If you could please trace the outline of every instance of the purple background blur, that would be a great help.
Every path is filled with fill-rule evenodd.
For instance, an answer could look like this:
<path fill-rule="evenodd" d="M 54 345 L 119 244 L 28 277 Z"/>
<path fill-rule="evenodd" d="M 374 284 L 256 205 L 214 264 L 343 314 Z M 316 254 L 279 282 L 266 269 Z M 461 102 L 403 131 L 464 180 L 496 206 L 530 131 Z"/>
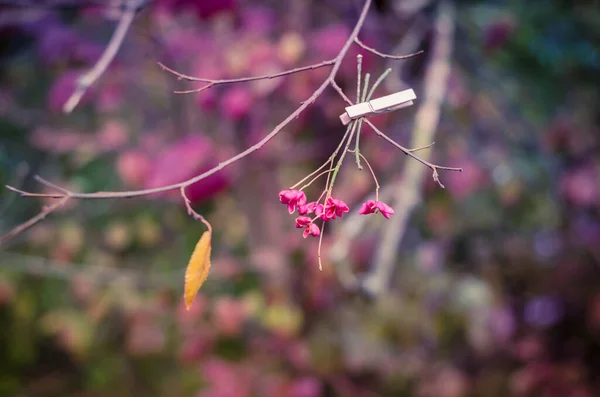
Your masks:
<path fill-rule="evenodd" d="M 345 105 L 331 89 L 263 149 L 188 189 L 196 209 L 214 225 L 212 271 L 189 312 L 182 306 L 183 274 L 188 258 L 205 227 L 188 216 L 177 193 L 136 199 L 73 202 L 0 249 L 0 396 L 138 396 L 217 397 L 418 396 L 422 397 L 503 396 L 587 397 L 600 396 L 600 121 L 598 79 L 600 72 L 600 9 L 595 1 L 486 2 L 457 1 L 450 78 L 432 153 L 436 163 L 465 168 L 463 173 L 441 173 L 444 191 L 431 180 L 428 169 L 421 202 L 408 220 L 388 292 L 376 299 L 344 286 L 326 252 L 336 243 L 336 233 L 324 234 L 324 271 L 318 272 L 316 239 L 304 239 L 276 195 L 327 160 L 345 131 L 337 119 Z M 179 81 L 156 65 L 158 61 L 183 73 L 216 79 L 268 74 L 333 58 L 341 48 L 356 20 L 362 2 L 343 0 L 156 0 L 139 11 L 117 57 L 71 115 L 60 112 L 79 75 L 97 62 L 120 15 L 108 0 L 99 7 L 83 1 L 0 1 L 0 183 L 34 191 L 45 190 L 32 179 L 35 174 L 77 191 L 140 189 L 175 183 L 200 173 L 257 142 L 313 93 L 329 72 L 325 68 L 276 79 L 213 88 L 200 94 L 176 95 L 171 91 L 199 86 Z M 353 46 L 336 79 L 349 95 L 356 91 L 356 54 L 364 54 L 364 69 L 377 77 L 387 66 L 395 69 L 379 91 L 383 94 L 412 86 L 420 99 L 432 46 L 438 1 L 379 1 L 371 8 L 360 38 L 381 51 L 402 54 L 425 49 L 425 55 L 404 61 L 386 61 Z M 396 184 L 407 158 L 365 127 L 361 147 L 384 185 Z M 375 228 L 366 228 L 353 243 L 344 265 L 357 275 L 370 271 L 386 220 L 378 214 Z M 37 213 L 47 201 L 21 198 L 6 189 L 0 189 L 0 230 L 2 234 Z M 337 195 L 355 211 L 374 187 L 367 171 L 358 172 L 350 158 L 336 185 Z M 397 142 L 409 143 L 418 100 L 414 107 L 372 119 Z"/>

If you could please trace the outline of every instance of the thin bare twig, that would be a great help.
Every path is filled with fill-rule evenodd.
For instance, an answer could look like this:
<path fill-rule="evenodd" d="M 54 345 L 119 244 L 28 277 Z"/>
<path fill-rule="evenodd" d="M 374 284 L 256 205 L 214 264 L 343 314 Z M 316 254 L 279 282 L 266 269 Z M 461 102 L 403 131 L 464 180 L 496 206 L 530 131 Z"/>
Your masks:
<path fill-rule="evenodd" d="M 106 192 L 82 193 L 72 192 L 66 189 L 60 188 L 59 193 L 53 194 L 44 194 L 27 192 L 8 186 L 8 188 L 26 197 L 37 197 L 56 198 L 63 199 L 67 198 L 80 199 L 94 199 L 127 198 L 148 195 L 178 189 L 182 190 L 191 185 L 210 176 L 261 148 L 272 139 L 286 126 L 295 119 L 307 108 L 316 101 L 328 86 L 333 84 L 342 62 L 351 45 L 361 29 L 363 25 L 368 11 L 373 0 L 365 0 L 362 10 L 353 30 L 336 57 L 331 70 L 328 76 L 318 88 L 314 91 L 312 95 L 284 120 L 277 125 L 272 131 L 256 144 L 205 172 L 187 180 L 174 184 L 151 189 L 115 192 Z M 18 234 L 11 231 L 9 237 L 13 237 Z"/>
<path fill-rule="evenodd" d="M 76 89 L 63 106 L 63 111 L 70 114 L 80 101 L 87 90 L 105 71 L 114 58 L 121 46 L 135 16 L 137 8 L 143 3 L 143 0 L 130 0 L 126 2 L 126 8 L 120 18 L 117 26 L 105 50 L 92 69 L 87 72 L 78 79 Z"/>
<path fill-rule="evenodd" d="M 409 149 L 409 151 L 414 153 L 415 152 L 427 149 L 434 145 L 435 143 L 436 142 L 431 142 L 433 143 L 412 149 Z"/>
<path fill-rule="evenodd" d="M 61 195 L 66 196 L 71 195 L 69 191 L 54 184 L 48 181 L 37 175 L 34 178 L 35 180 L 51 189 L 55 190 L 63 194 Z"/>
<path fill-rule="evenodd" d="M 214 86 L 237 83 L 261 80 L 267 80 L 284 76 L 304 71 L 312 70 L 333 65 L 336 61 L 336 59 L 332 59 L 316 64 L 296 68 L 273 74 L 267 75 L 257 76 L 218 80 L 195 77 L 183 74 L 172 69 L 160 62 L 157 63 L 162 69 L 173 74 L 178 77 L 179 80 L 183 80 L 208 83 L 205 86 L 195 89 L 180 91 L 174 91 L 174 93 L 181 94 L 200 92 L 210 88 Z"/>
<path fill-rule="evenodd" d="M 421 50 L 412 54 L 404 55 L 397 56 L 383 53 L 373 48 L 366 45 L 358 38 L 358 37 L 354 39 L 355 43 L 357 44 L 364 49 L 370 52 L 383 58 L 398 60 L 401 60 L 410 58 L 421 54 L 424 53 L 424 50 Z"/>
<path fill-rule="evenodd" d="M 64 196 L 62 199 L 56 202 L 51 205 L 44 207 L 42 211 L 35 216 L 11 230 L 10 232 L 0 237 L 0 245 L 18 235 L 39 222 L 43 220 L 50 214 L 61 207 L 69 200 L 69 196 Z"/>

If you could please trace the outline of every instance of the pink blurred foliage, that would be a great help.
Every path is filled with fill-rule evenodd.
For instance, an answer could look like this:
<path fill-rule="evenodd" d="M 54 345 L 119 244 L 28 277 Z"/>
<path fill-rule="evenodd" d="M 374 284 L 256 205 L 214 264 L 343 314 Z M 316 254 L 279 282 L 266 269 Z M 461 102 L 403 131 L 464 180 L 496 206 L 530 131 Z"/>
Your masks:
<path fill-rule="evenodd" d="M 260 377 L 257 384 L 256 389 L 257 395 L 264 397 L 287 397 L 288 389 L 288 381 L 282 376 L 274 374 L 267 374 Z"/>
<path fill-rule="evenodd" d="M 277 15 L 274 10 L 266 6 L 258 5 L 250 6 L 244 8 L 240 18 L 241 19 L 240 28 L 243 31 L 247 32 L 251 35 L 269 36 L 272 33 L 278 19 Z"/>
<path fill-rule="evenodd" d="M 292 340 L 287 343 L 285 351 L 285 355 L 289 363 L 293 365 L 296 369 L 301 370 L 309 370 L 311 365 L 311 358 L 310 351 L 309 347 L 305 341 L 301 340 Z"/>
<path fill-rule="evenodd" d="M 596 221 L 585 215 L 582 215 L 575 218 L 571 233 L 571 239 L 578 244 L 588 247 L 594 251 L 598 252 L 598 241 L 600 241 L 600 222 Z"/>
<path fill-rule="evenodd" d="M 344 44 L 350 33 L 349 27 L 342 24 L 331 24 L 318 29 L 311 33 L 308 43 L 312 53 L 317 57 L 323 61 L 335 57 Z M 346 61 L 342 63 L 339 77 L 356 78 L 356 57 L 359 53 L 363 55 L 363 70 L 369 70 L 373 68 L 376 58 L 373 54 L 353 44 L 350 48 L 346 56 Z M 363 39 L 368 46 L 371 41 L 369 37 Z"/>
<path fill-rule="evenodd" d="M 462 200 L 478 190 L 482 189 L 488 182 L 488 177 L 484 170 L 479 164 L 479 163 L 467 157 L 462 158 L 454 159 L 452 163 L 454 167 L 463 168 L 463 172 L 447 172 L 442 175 L 441 179 L 450 194 L 457 200 Z"/>
<path fill-rule="evenodd" d="M 75 277 L 71 280 L 70 285 L 73 296 L 80 302 L 84 304 L 92 303 L 97 296 L 97 290 L 96 286 L 90 278 L 82 275 Z"/>
<path fill-rule="evenodd" d="M 125 123 L 117 119 L 108 119 L 95 134 L 86 133 L 65 129 L 54 129 L 49 127 L 41 126 L 32 132 L 30 139 L 31 145 L 38 149 L 54 154 L 61 155 L 79 151 L 83 149 L 94 154 L 99 154 L 116 150 L 124 146 L 129 141 L 129 134 Z"/>
<path fill-rule="evenodd" d="M 311 48 L 326 59 L 330 59 L 336 56 L 340 49 L 341 49 L 350 33 L 350 29 L 344 24 L 333 24 L 321 28 L 312 33 L 312 37 L 310 38 Z"/>
<path fill-rule="evenodd" d="M 222 334 L 228 336 L 235 336 L 241 333 L 247 314 L 244 302 L 241 300 L 234 299 L 229 297 L 223 297 L 214 302 L 213 315 L 214 326 Z"/>
<path fill-rule="evenodd" d="M 157 0 L 157 6 L 173 13 L 184 13 L 193 12 L 198 17 L 202 19 L 212 18 L 222 13 L 232 12 L 236 10 L 238 1 L 236 0 Z"/>
<path fill-rule="evenodd" d="M 208 381 L 210 385 L 209 389 L 200 393 L 197 397 L 247 397 L 251 396 L 254 382 L 252 380 L 256 378 L 258 368 L 254 368 L 244 363 L 232 363 L 216 358 L 208 358 L 206 361 L 200 364 L 200 374 Z"/>
<path fill-rule="evenodd" d="M 512 374 L 510 384 L 510 389 L 515 396 L 526 396 L 537 395 L 553 397 L 559 397 L 563 396 L 572 397 L 585 397 L 593 395 L 589 387 L 583 384 L 585 381 L 585 371 L 580 363 L 567 361 L 557 362 L 552 362 L 544 360 L 540 360 L 529 363 L 519 370 Z"/>
<path fill-rule="evenodd" d="M 529 334 L 531 335 L 526 335 L 520 339 L 516 341 L 513 347 L 513 353 L 517 359 L 524 361 L 532 360 L 538 357 L 542 354 L 544 346 L 539 336 Z"/>
<path fill-rule="evenodd" d="M 224 117 L 234 121 L 238 121 L 245 117 L 251 111 L 254 100 L 252 95 L 247 86 L 246 87 L 235 85 L 223 93 L 221 101 L 221 111 Z"/>
<path fill-rule="evenodd" d="M 137 149 L 131 149 L 121 153 L 117 159 L 117 163 L 116 165 L 117 171 L 122 181 L 128 186 L 136 188 L 142 187 L 149 174 L 152 167 L 151 159 L 143 150 Z"/>
<path fill-rule="evenodd" d="M 190 331 L 195 329 L 204 317 L 206 310 L 207 303 L 206 299 L 203 294 L 198 294 L 195 299 L 193 304 L 188 310 L 183 300 L 180 301 L 177 310 L 177 314 L 176 318 L 179 328 L 184 331 L 190 330 Z"/>
<path fill-rule="evenodd" d="M 110 78 L 105 78 L 102 84 L 98 84 L 98 91 L 96 103 L 97 108 L 102 112 L 116 112 L 121 108 L 125 100 L 124 95 L 125 87 L 118 83 L 105 80 L 110 80 Z"/>
<path fill-rule="evenodd" d="M 583 155 L 584 157 L 590 148 L 600 144 L 600 136 L 597 127 L 584 127 L 580 125 L 582 123 L 572 114 L 559 114 L 549 123 L 547 129 L 544 134 L 544 144 L 546 148 L 556 153 L 568 153 L 572 156 Z"/>
<path fill-rule="evenodd" d="M 483 39 L 484 43 L 484 48 L 487 53 L 490 53 L 500 48 L 509 40 L 511 35 L 516 30 L 516 21 L 511 17 L 507 16 L 492 22 L 484 29 L 484 35 Z"/>
<path fill-rule="evenodd" d="M 36 44 L 37 53 L 43 62 L 50 64 L 55 64 L 59 63 L 67 65 L 71 63 L 88 64 L 93 64 L 100 56 L 103 50 L 103 46 L 86 41 L 80 33 L 56 21 L 52 21 L 40 27 L 38 33 L 38 40 Z"/>
<path fill-rule="evenodd" d="M 223 255 L 220 257 L 216 258 L 212 261 L 214 270 L 211 269 L 211 273 L 217 278 L 221 278 L 231 280 L 235 280 L 244 276 L 244 270 L 240 262 L 236 257 L 227 255 Z"/>
<path fill-rule="evenodd" d="M 78 41 L 76 33 L 69 28 L 59 23 L 52 23 L 47 26 L 39 36 L 39 39 L 36 44 L 38 56 L 44 61 L 49 63 L 62 62 L 68 59 Z"/>
<path fill-rule="evenodd" d="M 210 169 L 216 165 L 217 161 L 214 150 L 214 146 L 210 140 L 199 134 L 194 134 L 182 138 L 168 146 L 151 158 L 151 165 L 144 183 L 144 188 L 149 189 L 164 186 L 181 182 Z M 227 171 L 222 171 L 203 180 L 189 186 L 186 190 L 186 194 L 191 201 L 196 202 L 210 198 L 229 186 L 229 177 Z M 178 196 L 178 191 L 170 196 Z"/>
<path fill-rule="evenodd" d="M 209 111 L 213 111 L 216 107 L 218 102 L 219 96 L 215 90 L 209 89 L 195 95 L 194 101 L 200 110 L 208 112 Z"/>
<path fill-rule="evenodd" d="M 47 127 L 42 126 L 33 131 L 29 139 L 32 146 L 40 150 L 46 151 L 55 154 L 67 154 L 79 148 L 88 142 L 88 135 L 70 130 L 57 130 Z"/>
<path fill-rule="evenodd" d="M 506 344 L 511 340 L 516 330 L 517 324 L 517 320 L 512 310 L 506 306 L 500 306 L 493 309 L 490 316 L 490 328 L 492 329 L 497 341 L 499 345 Z"/>
<path fill-rule="evenodd" d="M 112 151 L 123 147 L 129 140 L 129 136 L 127 128 L 127 124 L 122 121 L 115 119 L 108 119 L 102 126 L 98 132 L 96 137 L 98 148 L 102 151 Z"/>
<path fill-rule="evenodd" d="M 212 328 L 206 326 L 197 328 L 182 337 L 182 341 L 179 348 L 178 357 L 183 363 L 190 364 L 198 362 L 211 353 L 211 350 L 217 338 L 217 335 Z"/>
<path fill-rule="evenodd" d="M 166 331 L 160 317 L 154 311 L 141 309 L 131 313 L 128 320 L 129 324 L 126 339 L 126 348 L 128 353 L 134 355 L 143 355 L 159 353 L 165 348 L 166 342 Z"/>
<path fill-rule="evenodd" d="M 313 377 L 302 377 L 293 381 L 289 387 L 288 394 L 289 397 L 318 397 L 322 395 L 322 387 L 320 382 L 317 378 Z"/>
<path fill-rule="evenodd" d="M 577 206 L 588 207 L 600 204 L 600 194 L 597 181 L 600 180 L 600 175 L 597 171 L 591 164 L 581 166 L 573 167 L 565 172 L 561 178 L 560 183 L 560 191 L 564 198 L 570 203 Z"/>

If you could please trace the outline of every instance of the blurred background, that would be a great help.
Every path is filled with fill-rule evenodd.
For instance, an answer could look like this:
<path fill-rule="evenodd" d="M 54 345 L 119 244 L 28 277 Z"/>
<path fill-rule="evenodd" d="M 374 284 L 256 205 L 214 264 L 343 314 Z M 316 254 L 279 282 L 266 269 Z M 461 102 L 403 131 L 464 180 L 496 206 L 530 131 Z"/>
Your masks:
<path fill-rule="evenodd" d="M 600 8 L 597 1 L 495 1 L 375 0 L 359 38 L 385 53 L 404 54 L 425 50 L 424 55 L 400 61 L 381 58 L 353 45 L 336 79 L 351 98 L 356 88 L 356 54 L 364 54 L 363 70 L 377 76 L 390 66 L 393 70 L 376 95 L 413 87 L 418 96 L 415 106 L 373 118 L 373 122 L 405 147 L 424 139 L 435 146 L 422 154 L 438 164 L 464 168 L 464 173 L 439 172 L 445 190 L 433 182 L 430 170 L 407 157 L 364 127 L 361 147 L 397 213 L 388 221 L 379 215 L 355 216 L 360 204 L 375 191 L 368 170 L 358 171 L 351 157 L 341 171 L 334 193 L 352 209 L 325 232 L 322 251 L 324 270 L 317 270 L 317 239 L 304 239 L 276 195 L 324 163 L 345 133 L 337 117 L 346 105 L 331 89 L 265 147 L 188 190 L 195 208 L 213 224 L 212 271 L 189 312 L 183 306 L 183 274 L 190 255 L 205 227 L 188 216 L 177 193 L 118 200 L 72 201 L 41 223 L 0 246 L 0 396 L 167 396 L 216 397 L 417 396 L 424 397 L 501 396 L 584 397 L 600 396 L 600 121 L 598 79 L 600 71 Z M 215 87 L 198 94 L 179 95 L 172 92 L 201 86 L 178 80 L 157 66 L 158 61 L 182 73 L 215 79 L 266 74 L 335 58 L 354 25 L 363 2 L 356 0 L 154 0 L 141 6 L 115 59 L 70 115 L 61 111 L 78 78 L 99 59 L 121 15 L 120 1 L 4 1 L 0 1 L 0 183 L 31 191 L 48 191 L 32 179 L 35 174 L 74 191 L 125 190 L 161 186 L 190 178 L 258 142 L 319 86 L 329 71 L 328 67 L 271 80 Z M 52 200 L 21 198 L 3 187 L 0 191 L 0 235 L 33 216 Z M 318 183 L 306 193 L 319 196 Z"/>

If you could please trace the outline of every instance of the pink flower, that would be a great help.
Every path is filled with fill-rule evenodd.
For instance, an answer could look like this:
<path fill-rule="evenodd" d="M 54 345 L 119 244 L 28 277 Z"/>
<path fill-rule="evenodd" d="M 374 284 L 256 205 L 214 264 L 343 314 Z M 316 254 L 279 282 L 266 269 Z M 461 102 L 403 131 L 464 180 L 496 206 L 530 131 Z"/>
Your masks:
<path fill-rule="evenodd" d="M 301 216 L 296 219 L 296 228 L 304 228 L 303 237 L 306 238 L 310 235 L 315 236 L 320 236 L 320 230 L 318 226 L 313 223 L 311 218 L 306 216 Z"/>
<path fill-rule="evenodd" d="M 247 88 L 233 87 L 224 93 L 221 104 L 224 115 L 231 120 L 238 121 L 247 115 L 251 111 L 253 99 L 251 93 Z"/>
<path fill-rule="evenodd" d="M 320 236 L 320 231 L 319 227 L 315 224 L 314 223 L 310 223 L 305 229 L 303 233 L 303 237 L 306 238 L 310 235 L 317 237 Z"/>
<path fill-rule="evenodd" d="M 218 158 L 216 154 L 218 149 L 201 131 L 181 138 L 169 145 L 164 146 L 157 155 L 150 159 L 151 168 L 144 182 L 144 188 L 153 188 L 176 183 L 186 180 L 211 168 L 217 163 Z M 189 199 L 193 202 L 198 202 L 212 197 L 224 189 L 229 185 L 229 176 L 220 172 L 189 186 L 186 191 Z"/>
<path fill-rule="evenodd" d="M 318 203 L 314 201 L 309 203 L 305 205 L 299 205 L 298 207 L 298 211 L 300 215 L 304 215 L 309 214 L 314 212 L 316 214 L 315 215 L 319 216 L 323 213 L 324 209 L 322 204 L 318 204 Z"/>
<path fill-rule="evenodd" d="M 306 216 L 301 216 L 296 219 L 296 228 L 303 228 L 307 226 L 311 223 L 311 218 Z"/>
<path fill-rule="evenodd" d="M 333 219 L 337 217 L 341 217 L 344 213 L 349 211 L 349 208 L 346 203 L 341 200 L 328 197 L 326 205 L 324 209 L 324 213 L 322 214 L 321 218 L 326 221 Z"/>
<path fill-rule="evenodd" d="M 293 214 L 297 206 L 300 208 L 306 204 L 306 196 L 303 191 L 289 189 L 287 190 L 283 190 L 279 192 L 280 202 L 287 205 L 289 214 Z"/>
<path fill-rule="evenodd" d="M 363 215 L 380 212 L 386 219 L 389 219 L 391 215 L 395 213 L 394 209 L 388 205 L 382 202 L 377 202 L 373 200 L 369 200 L 362 204 L 360 209 L 359 209 L 358 213 Z"/>

